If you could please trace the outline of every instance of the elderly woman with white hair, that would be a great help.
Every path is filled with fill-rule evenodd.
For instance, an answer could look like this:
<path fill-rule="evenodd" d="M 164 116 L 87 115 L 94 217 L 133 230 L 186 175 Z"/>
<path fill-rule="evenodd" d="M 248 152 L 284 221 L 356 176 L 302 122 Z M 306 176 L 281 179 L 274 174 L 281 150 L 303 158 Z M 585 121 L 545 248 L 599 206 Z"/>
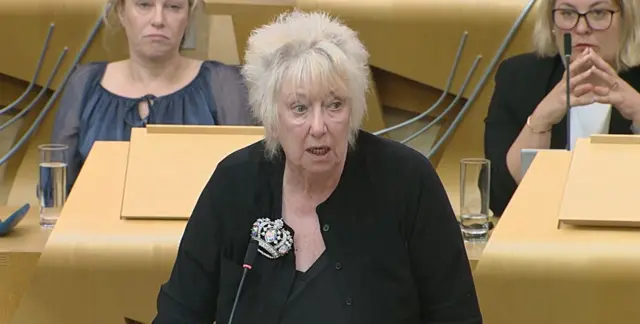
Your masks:
<path fill-rule="evenodd" d="M 482 323 L 471 271 L 458 225 L 444 189 L 434 169 L 424 156 L 404 145 L 359 130 L 366 111 L 365 96 L 368 85 L 368 53 L 354 31 L 324 14 L 295 12 L 281 15 L 274 23 L 258 28 L 250 37 L 243 70 L 253 111 L 265 128 L 265 139 L 231 154 L 220 163 L 202 193 L 185 230 L 171 276 L 158 295 L 156 324 L 204 323 L 333 324 L 371 324 Z"/>

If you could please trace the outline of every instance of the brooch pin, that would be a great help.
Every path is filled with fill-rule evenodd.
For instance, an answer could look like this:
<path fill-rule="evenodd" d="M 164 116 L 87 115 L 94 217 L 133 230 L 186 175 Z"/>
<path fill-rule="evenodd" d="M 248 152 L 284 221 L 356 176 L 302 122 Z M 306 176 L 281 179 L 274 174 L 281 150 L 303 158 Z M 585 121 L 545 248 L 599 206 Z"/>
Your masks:
<path fill-rule="evenodd" d="M 293 238 L 290 232 L 284 228 L 284 223 L 282 219 L 278 219 L 274 221 L 267 218 L 260 218 L 255 221 L 251 230 L 251 238 L 257 241 L 259 246 L 258 251 L 267 258 L 276 259 L 285 255 L 290 251 L 293 245 Z"/>

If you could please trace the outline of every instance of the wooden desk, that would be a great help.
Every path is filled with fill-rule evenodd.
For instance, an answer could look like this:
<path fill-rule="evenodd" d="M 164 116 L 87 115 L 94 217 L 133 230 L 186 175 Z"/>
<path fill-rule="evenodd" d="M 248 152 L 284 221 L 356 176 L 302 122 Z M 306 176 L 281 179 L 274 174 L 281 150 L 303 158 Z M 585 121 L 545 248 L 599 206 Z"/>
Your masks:
<path fill-rule="evenodd" d="M 85 323 L 100 324 L 123 323 L 124 316 L 149 324 L 155 313 L 155 302 L 159 287 L 167 279 L 174 261 L 178 246 L 186 221 L 139 221 L 123 220 L 119 219 L 128 151 L 128 142 L 96 142 L 70 195 L 60 218 L 43 252 L 31 283 L 17 311 L 12 323 L 38 324 L 59 323 Z"/>
<path fill-rule="evenodd" d="M 39 222 L 39 207 L 32 205 L 28 213 L 22 221 L 11 233 L 4 237 L 0 237 L 0 323 L 8 323 L 19 303 L 21 298 L 26 290 L 36 267 L 39 258 L 51 231 L 40 227 Z M 4 220 L 21 206 L 0 206 L 0 214 Z"/>
<path fill-rule="evenodd" d="M 557 217 L 572 153 L 563 151 L 543 151 L 538 154 L 493 233 L 475 270 L 474 276 L 485 322 L 493 324 L 597 324 L 608 323 L 623 324 L 640 323 L 640 245 L 640 232 L 629 229 L 558 227 Z M 628 184 L 628 190 L 636 190 L 636 184 Z M 621 183 L 618 190 L 627 190 Z"/>
<path fill-rule="evenodd" d="M 123 220 L 119 218 L 123 191 L 128 148 L 128 142 L 96 142 L 66 204 L 59 221 L 45 248 L 28 290 L 19 307 L 12 323 L 19 324 L 57 324 L 80 323 L 105 324 L 122 323 L 124 317 L 147 323 L 151 323 L 156 311 L 156 298 L 160 285 L 168 279 L 186 221 Z"/>

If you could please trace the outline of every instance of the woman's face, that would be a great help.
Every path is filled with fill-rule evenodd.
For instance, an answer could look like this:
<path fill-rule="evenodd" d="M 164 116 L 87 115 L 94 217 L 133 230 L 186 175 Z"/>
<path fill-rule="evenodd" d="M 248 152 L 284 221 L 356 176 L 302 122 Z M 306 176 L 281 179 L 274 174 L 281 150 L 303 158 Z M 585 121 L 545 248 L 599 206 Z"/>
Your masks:
<path fill-rule="evenodd" d="M 120 21 L 125 30 L 128 40 L 130 51 L 148 59 L 152 59 L 164 57 L 175 54 L 179 51 L 180 44 L 189 22 L 190 10 L 189 0 L 124 0 L 123 6 L 119 7 L 119 15 Z"/>
<path fill-rule="evenodd" d="M 606 61 L 610 64 L 615 64 L 620 44 L 621 15 L 620 8 L 616 5 L 614 0 L 557 0 L 553 10 L 554 28 L 554 32 L 558 48 L 564 53 L 563 34 L 570 31 L 572 38 L 572 60 L 578 57 L 587 48 L 591 48 Z"/>
<path fill-rule="evenodd" d="M 344 91 L 334 91 L 322 86 L 297 86 L 293 83 L 285 83 L 281 89 L 278 104 L 279 123 L 277 138 L 287 157 L 287 162 L 304 171 L 314 173 L 323 173 L 341 167 L 346 159 L 350 129 L 350 121 L 351 109 L 349 101 Z"/>

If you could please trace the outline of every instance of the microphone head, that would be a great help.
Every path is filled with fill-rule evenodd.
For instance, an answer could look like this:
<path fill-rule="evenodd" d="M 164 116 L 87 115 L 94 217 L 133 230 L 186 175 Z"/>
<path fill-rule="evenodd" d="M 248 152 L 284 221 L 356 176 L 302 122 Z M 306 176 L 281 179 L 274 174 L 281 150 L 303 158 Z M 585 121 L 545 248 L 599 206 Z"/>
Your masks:
<path fill-rule="evenodd" d="M 258 247 L 258 242 L 252 239 L 250 242 L 246 252 L 244 262 L 244 266 L 248 266 L 251 267 L 255 259 L 257 253 Z"/>
<path fill-rule="evenodd" d="M 569 56 L 572 55 L 572 38 L 571 33 L 566 33 L 562 36 L 564 36 L 564 48 L 565 56 Z"/>

